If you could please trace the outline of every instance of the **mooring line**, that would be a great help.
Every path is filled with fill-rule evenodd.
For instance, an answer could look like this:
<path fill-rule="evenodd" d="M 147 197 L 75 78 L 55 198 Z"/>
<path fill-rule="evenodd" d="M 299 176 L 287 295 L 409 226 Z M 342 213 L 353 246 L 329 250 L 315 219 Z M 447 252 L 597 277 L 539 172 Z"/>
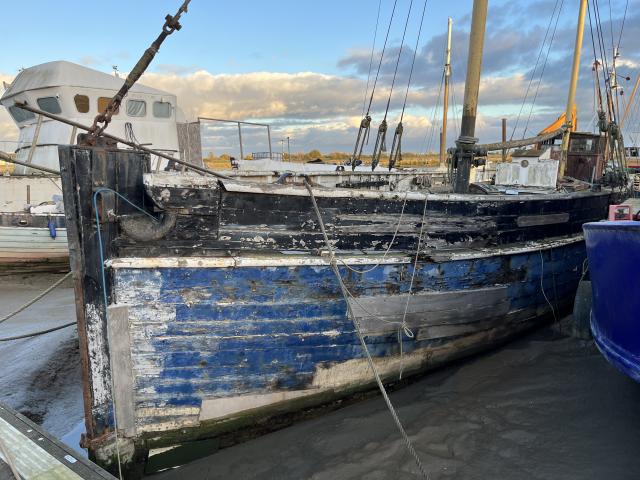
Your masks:
<path fill-rule="evenodd" d="M 396 425 L 402 436 L 406 445 L 407 449 L 414 459 L 423 478 L 430 479 L 408 435 L 405 430 L 387 393 L 379 373 L 374 363 L 371 355 L 363 336 L 359 322 L 353 312 L 350 304 L 348 300 L 348 295 L 338 267 L 335 255 L 327 234 L 321 214 L 314 195 L 313 191 L 309 183 L 305 178 L 304 183 L 306 188 L 309 193 L 326 245 L 329 251 L 331 267 L 338 281 L 343 296 L 347 305 L 347 312 L 353 323 L 359 340 L 379 388 Z"/>
<path fill-rule="evenodd" d="M 64 276 L 31 300 L 14 311 L 6 315 L 0 319 L 0 324 L 8 320 L 29 307 L 38 301 L 56 288 L 71 276 L 72 272 L 68 272 Z"/>

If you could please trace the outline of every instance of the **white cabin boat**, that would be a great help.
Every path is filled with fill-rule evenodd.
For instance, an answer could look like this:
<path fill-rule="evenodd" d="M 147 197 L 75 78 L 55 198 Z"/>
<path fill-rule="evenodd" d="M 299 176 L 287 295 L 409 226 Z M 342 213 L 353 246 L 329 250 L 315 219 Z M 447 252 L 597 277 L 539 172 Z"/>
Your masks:
<path fill-rule="evenodd" d="M 14 152 L 17 160 L 38 166 L 59 170 L 58 145 L 75 144 L 78 132 L 76 128 L 16 107 L 14 102 L 23 102 L 50 113 L 59 115 L 84 125 L 91 125 L 95 116 L 106 107 L 109 101 L 122 85 L 124 79 L 65 61 L 53 61 L 22 70 L 5 90 L 0 100 L 19 128 L 19 138 Z M 0 267 L 28 266 L 31 270 L 35 263 L 67 268 L 68 255 L 64 217 L 60 200 L 62 195 L 59 177 L 54 175 L 43 175 L 41 171 L 17 165 L 12 174 L 0 176 Z M 179 146 L 179 121 L 184 121 L 184 115 L 178 107 L 175 95 L 136 83 L 129 93 L 109 126 L 109 132 L 119 137 L 126 138 L 178 158 L 182 157 Z M 156 169 L 165 167 L 168 161 L 157 158 L 151 160 Z"/>

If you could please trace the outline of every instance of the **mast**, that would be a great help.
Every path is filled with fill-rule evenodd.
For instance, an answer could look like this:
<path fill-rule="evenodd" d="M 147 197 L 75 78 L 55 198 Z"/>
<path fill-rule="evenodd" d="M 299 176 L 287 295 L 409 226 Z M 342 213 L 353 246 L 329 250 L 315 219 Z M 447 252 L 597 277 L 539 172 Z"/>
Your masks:
<path fill-rule="evenodd" d="M 455 162 L 457 166 L 457 173 L 454 186 L 454 193 L 468 193 L 471 164 L 474 160 L 475 151 L 474 146 L 477 141 L 474 137 L 483 49 L 488 5 L 488 0 L 474 0 L 469 46 L 469 54 L 468 58 L 460 136 L 456 142 Z"/>
<path fill-rule="evenodd" d="M 572 114 L 574 105 L 578 79 L 584 31 L 584 26 L 588 0 L 580 0 L 578 21 L 574 51 L 571 79 L 565 115 L 565 129 L 562 142 L 562 151 L 558 179 L 563 178 L 565 173 L 569 145 L 570 131 L 574 127 Z"/>
<path fill-rule="evenodd" d="M 440 141 L 440 152 L 439 161 L 441 166 L 444 165 L 445 159 L 447 124 L 449 97 L 449 85 L 451 73 L 451 47 L 452 25 L 452 19 L 450 16 L 448 19 L 447 39 L 446 54 L 446 59 L 444 69 L 444 90 L 443 113 L 442 125 Z"/>

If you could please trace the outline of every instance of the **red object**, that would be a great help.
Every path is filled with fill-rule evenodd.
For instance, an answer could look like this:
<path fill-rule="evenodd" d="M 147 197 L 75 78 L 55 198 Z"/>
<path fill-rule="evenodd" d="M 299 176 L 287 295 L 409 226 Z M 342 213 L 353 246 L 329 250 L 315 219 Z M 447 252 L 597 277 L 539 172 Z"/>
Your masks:
<path fill-rule="evenodd" d="M 633 218 L 630 205 L 622 204 L 620 205 L 610 205 L 609 210 L 608 221 L 616 221 L 633 220 Z"/>

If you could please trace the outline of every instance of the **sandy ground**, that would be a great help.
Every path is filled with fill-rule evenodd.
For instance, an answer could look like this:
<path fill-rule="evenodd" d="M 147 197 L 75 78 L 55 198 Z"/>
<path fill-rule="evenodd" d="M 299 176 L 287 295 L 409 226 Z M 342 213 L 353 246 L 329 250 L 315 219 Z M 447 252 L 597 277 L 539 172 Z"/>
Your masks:
<path fill-rule="evenodd" d="M 612 369 L 590 343 L 568 337 L 548 327 L 493 352 L 439 370 L 390 395 L 431 479 L 640 479 L 640 386 Z M 380 396 L 219 452 L 176 469 L 151 476 L 152 480 L 217 479 L 417 479 L 415 468 Z M 76 449 L 83 429 L 83 410 L 76 330 L 72 327 L 45 336 L 11 342 L 0 342 L 0 400 L 24 413 Z M 73 292 L 70 284 L 53 292 L 43 301 L 0 326 L 0 338 L 61 324 L 74 318 Z M 0 277 L 0 316 L 13 310 L 61 277 L 54 275 L 32 277 Z"/>
<path fill-rule="evenodd" d="M 62 438 L 71 446 L 77 449 L 80 435 L 83 431 L 83 409 L 77 335 L 76 327 L 70 327 L 41 336 L 8 342 L 0 342 L 0 400 L 21 412 L 57 437 Z M 67 323 L 75 318 L 74 296 L 71 282 L 67 281 L 31 307 L 0 325 L 0 337 L 12 336 L 48 328 Z M 0 276 L 0 318 L 25 303 L 59 279 L 61 275 L 40 274 L 36 276 Z"/>
<path fill-rule="evenodd" d="M 544 329 L 501 349 L 440 370 L 391 395 L 400 417 L 432 479 L 637 479 L 640 473 L 640 386 L 620 374 L 607 364 L 591 343 L 564 336 L 550 329 Z M 415 479 L 417 470 L 390 418 L 382 399 L 378 397 L 225 450 L 177 469 L 150 476 L 153 480 L 214 479 Z"/>

